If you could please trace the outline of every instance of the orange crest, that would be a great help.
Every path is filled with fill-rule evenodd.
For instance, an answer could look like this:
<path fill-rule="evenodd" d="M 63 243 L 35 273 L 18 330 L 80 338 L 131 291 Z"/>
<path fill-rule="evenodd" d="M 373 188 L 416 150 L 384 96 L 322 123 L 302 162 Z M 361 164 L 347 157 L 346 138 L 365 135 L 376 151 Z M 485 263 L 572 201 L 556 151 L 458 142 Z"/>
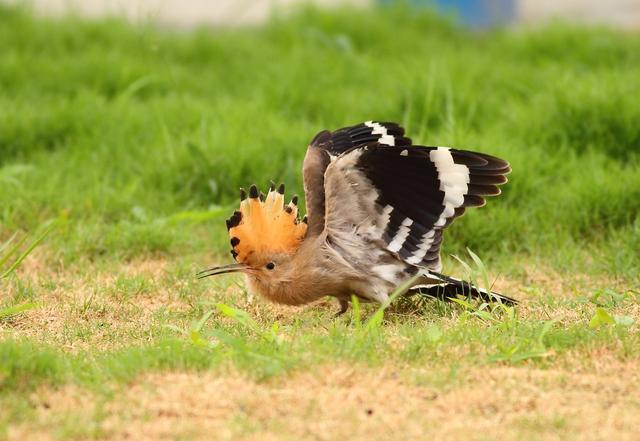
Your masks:
<path fill-rule="evenodd" d="M 278 253 L 287 253 L 295 251 L 304 238 L 307 230 L 306 216 L 303 220 L 298 220 L 297 196 L 294 196 L 289 204 L 284 205 L 284 183 L 276 190 L 273 182 L 266 197 L 259 193 L 255 185 L 251 185 L 248 199 L 245 192 L 241 188 L 241 202 L 239 211 L 235 211 L 233 215 L 227 221 L 227 227 L 229 232 L 232 249 L 231 253 L 237 262 L 248 264 L 255 263 L 265 254 Z"/>

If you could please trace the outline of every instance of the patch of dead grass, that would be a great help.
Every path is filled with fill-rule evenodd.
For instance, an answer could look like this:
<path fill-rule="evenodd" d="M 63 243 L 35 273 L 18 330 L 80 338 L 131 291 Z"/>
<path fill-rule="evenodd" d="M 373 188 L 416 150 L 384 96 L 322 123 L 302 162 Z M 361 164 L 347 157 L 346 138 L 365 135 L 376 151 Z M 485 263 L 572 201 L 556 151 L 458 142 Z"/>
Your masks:
<path fill-rule="evenodd" d="M 167 263 L 163 261 L 143 261 L 124 264 L 113 270 L 88 271 L 84 268 L 63 269 L 57 272 L 47 273 L 41 271 L 31 272 L 42 264 L 36 257 L 29 256 L 21 274 L 38 274 L 27 282 L 38 307 L 0 324 L 0 332 L 54 344 L 72 350 L 96 346 L 107 349 L 133 343 L 136 335 L 142 335 L 154 322 L 154 315 L 161 310 L 171 313 L 188 311 L 190 307 L 188 302 L 176 295 L 176 286 L 165 280 Z M 117 284 L 119 278 L 136 277 L 143 277 L 150 287 L 147 291 L 131 294 Z M 10 285 L 7 295 L 11 297 L 16 294 L 17 286 Z"/>
<path fill-rule="evenodd" d="M 361 366 L 326 366 L 265 382 L 257 382 L 237 373 L 171 373 L 147 375 L 122 390 L 104 409 L 104 416 L 99 420 L 100 432 L 108 439 L 158 440 L 175 438 L 266 440 L 274 439 L 367 440 L 418 439 L 478 440 L 487 439 L 515 440 L 526 439 L 549 440 L 637 440 L 637 416 L 640 412 L 640 377 L 637 363 L 626 363 L 605 356 L 594 370 L 578 369 L 572 372 L 528 366 L 510 367 L 496 365 L 468 368 L 458 373 L 458 382 L 436 387 L 437 378 L 442 372 L 420 372 L 419 368 L 393 368 L 373 369 Z M 43 437 L 52 421 L 59 421 L 59 415 L 81 407 L 91 414 L 92 405 L 85 393 L 71 386 L 59 390 L 41 391 L 32 398 L 38 417 L 36 426 Z M 30 433 L 29 428 L 23 425 L 11 428 L 11 440 Z"/>

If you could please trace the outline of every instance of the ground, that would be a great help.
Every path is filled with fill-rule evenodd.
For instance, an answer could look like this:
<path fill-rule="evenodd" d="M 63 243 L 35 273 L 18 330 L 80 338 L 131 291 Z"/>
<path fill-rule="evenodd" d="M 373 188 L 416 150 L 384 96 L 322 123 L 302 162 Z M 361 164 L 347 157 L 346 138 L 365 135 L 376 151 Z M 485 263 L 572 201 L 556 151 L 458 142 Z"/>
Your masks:
<path fill-rule="evenodd" d="M 409 438 L 594 440 L 633 439 L 639 407 L 640 317 L 640 124 L 640 39 L 636 33 L 558 24 L 533 29 L 466 30 L 440 17 L 399 7 L 364 10 L 302 10 L 253 28 L 170 30 L 149 24 L 135 27 L 117 19 L 41 18 L 24 8 L 0 5 L 0 369 L 0 439 L 405 439 Z M 196 271 L 231 260 L 224 221 L 238 205 L 238 188 L 256 183 L 264 190 L 270 179 L 287 184 L 287 197 L 302 193 L 300 166 L 306 145 L 316 132 L 373 119 L 400 122 L 416 144 L 453 146 L 492 154 L 510 161 L 513 170 L 501 196 L 489 199 L 486 207 L 471 210 L 447 228 L 443 247 L 444 273 L 470 279 L 521 300 L 517 307 L 399 297 L 391 306 L 357 305 L 338 319 L 336 301 L 326 300 L 299 308 L 271 305 L 247 292 L 242 278 L 230 276 L 196 280 Z"/>
<path fill-rule="evenodd" d="M 114 439 L 377 439 L 382 440 L 432 437 L 436 439 L 507 440 L 603 439 L 632 440 L 636 438 L 636 418 L 640 410 L 637 365 L 612 360 L 605 356 L 593 369 L 569 373 L 562 370 L 496 366 L 462 369 L 458 381 L 445 387 L 426 384 L 415 377 L 431 377 L 435 374 L 422 368 L 390 367 L 371 369 L 364 366 L 321 366 L 310 371 L 267 382 L 256 382 L 239 373 L 207 374 L 170 373 L 146 375 L 119 391 L 121 397 L 107 403 L 74 387 L 36 391 L 31 399 L 36 413 L 35 422 L 10 428 L 10 438 L 19 439 L 38 434 L 47 439 L 50 428 L 65 420 L 90 428 L 98 427 L 107 436 Z M 103 419 L 97 423 L 94 419 L 99 407 Z M 78 407 L 85 409 L 79 416 Z"/>
<path fill-rule="evenodd" d="M 380 329 L 358 334 L 351 313 L 334 320 L 335 303 L 328 300 L 301 308 L 285 307 L 246 297 L 240 280 L 231 277 L 213 284 L 189 278 L 188 264 L 158 259 L 108 265 L 88 275 L 80 266 L 47 274 L 36 253 L 25 261 L 20 272 L 33 288 L 44 286 L 38 307 L 0 324 L 0 331 L 10 336 L 20 353 L 54 350 L 54 354 L 25 374 L 10 368 L 4 380 L 15 392 L 3 397 L 6 439 L 403 439 L 429 436 L 438 439 L 635 439 L 635 423 L 640 407 L 637 324 L 589 327 L 599 302 L 615 316 L 640 317 L 636 294 L 612 298 L 626 290 L 619 281 L 562 274 L 529 266 L 518 279 L 497 278 L 494 288 L 523 300 L 514 319 L 498 311 L 486 320 L 433 300 L 426 305 L 404 304 L 389 308 Z M 220 313 L 214 313 L 197 338 L 179 331 L 198 319 L 201 309 L 221 300 L 250 313 L 258 328 L 237 327 Z M 207 332 L 217 326 L 245 340 L 238 346 Z M 174 338 L 169 355 L 182 361 L 167 360 L 161 346 Z M 550 332 L 540 335 L 540 322 L 553 323 Z M 274 322 L 280 325 L 273 341 L 267 335 Z M 372 315 L 375 307 L 366 307 L 363 319 Z M 203 353 L 190 353 L 199 346 Z M 603 294 L 594 301 L 592 293 Z M 2 352 L 8 353 L 6 340 Z"/>

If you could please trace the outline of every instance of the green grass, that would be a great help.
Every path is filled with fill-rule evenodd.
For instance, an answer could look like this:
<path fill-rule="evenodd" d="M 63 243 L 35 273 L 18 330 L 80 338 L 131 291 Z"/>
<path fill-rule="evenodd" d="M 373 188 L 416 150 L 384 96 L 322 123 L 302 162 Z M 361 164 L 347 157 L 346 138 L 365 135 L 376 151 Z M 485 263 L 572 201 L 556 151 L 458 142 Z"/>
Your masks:
<path fill-rule="evenodd" d="M 578 312 L 579 320 L 569 322 L 558 318 L 547 320 L 530 317 L 522 318 L 510 307 L 480 310 L 470 305 L 462 311 L 451 306 L 439 311 L 433 305 L 422 309 L 420 314 L 407 314 L 396 308 L 388 314 L 383 325 L 373 313 L 362 325 L 358 318 L 326 321 L 326 314 L 308 310 L 283 325 L 277 321 L 254 320 L 246 312 L 221 304 L 200 318 L 189 314 L 194 319 L 189 325 L 188 316 L 184 326 L 156 326 L 148 331 L 155 336 L 153 343 L 145 346 L 135 345 L 109 351 L 98 348 L 68 354 L 49 344 L 38 344 L 25 340 L 8 338 L 0 343 L 0 384 L 2 393 L 13 393 L 31 390 L 41 384 L 56 385 L 74 383 L 93 388 L 109 388 L 135 379 L 142 371 L 205 370 L 221 366 L 240 368 L 256 379 L 264 379 L 296 369 L 311 369 L 316 365 L 340 362 L 364 363 L 377 367 L 391 361 L 413 365 L 480 365 L 496 362 L 509 362 L 517 364 L 530 360 L 549 366 L 560 363 L 568 352 L 598 348 L 609 348 L 621 359 L 636 359 L 640 354 L 640 334 L 629 331 L 636 321 L 632 318 L 612 318 L 611 308 L 595 307 L 589 299 L 583 297 L 555 306 L 559 309 L 568 308 Z M 617 306 L 622 307 L 637 302 L 637 294 L 628 293 Z M 538 302 L 533 308 L 542 308 L 546 303 Z M 402 343 L 395 339 L 403 336 Z"/>
<path fill-rule="evenodd" d="M 347 365 L 407 372 L 416 387 L 424 383 L 442 393 L 457 387 L 469 370 L 512 366 L 519 369 L 597 372 L 601 356 L 621 364 L 637 362 L 640 348 L 637 311 L 640 262 L 640 38 L 637 34 L 556 24 L 536 29 L 471 32 L 435 16 L 397 8 L 358 12 L 303 10 L 257 28 L 175 31 L 150 25 L 134 27 L 117 20 L 44 19 L 20 8 L 0 6 L 0 281 L 0 438 L 9 437 L 12 425 L 36 423 L 61 439 L 101 438 L 110 434 L 102 425 L 109 404 L 138 379 L 151 372 L 241 372 L 254 381 L 267 383 L 321 366 Z M 370 119 L 401 121 L 416 142 L 485 151 L 510 160 L 514 169 L 502 195 L 457 221 L 447 231 L 443 252 L 463 256 L 467 247 L 481 255 L 492 275 L 521 283 L 512 295 L 526 299 L 520 308 L 399 300 L 383 313 L 370 305 L 358 305 L 353 313 L 333 321 L 333 308 L 282 309 L 251 300 L 234 277 L 196 282 L 194 271 L 229 255 L 224 220 L 237 205 L 237 188 L 255 182 L 265 187 L 270 179 L 288 183 L 288 194 L 302 193 L 300 164 L 308 141 L 320 129 L 340 127 Z M 100 404 L 90 422 L 78 423 L 80 410 L 55 417 L 39 417 L 34 395 L 71 386 L 92 392 Z M 540 420 L 529 414 L 528 426 L 553 430 L 575 421 L 567 415 Z M 478 280 L 486 286 L 493 281 L 474 257 Z M 465 267 L 447 256 L 446 269 L 463 276 Z M 542 283 L 538 274 L 551 270 L 558 283 Z M 139 267 L 140 262 L 162 268 L 155 274 Z"/>
<path fill-rule="evenodd" d="M 56 257 L 65 261 L 106 256 L 132 257 L 154 253 L 172 254 L 206 250 L 225 251 L 223 219 L 234 208 L 237 188 L 256 182 L 266 187 L 269 178 L 288 183 L 291 190 L 301 194 L 300 164 L 307 143 L 316 132 L 372 118 L 402 122 L 417 142 L 482 150 L 511 160 L 514 170 L 501 198 L 463 218 L 447 232 L 446 252 L 458 252 L 468 245 L 491 263 L 513 254 L 534 256 L 555 265 L 629 276 L 638 273 L 640 190 L 640 142 L 639 109 L 640 37 L 601 29 L 586 29 L 560 25 L 529 31 L 466 32 L 429 14 L 410 14 L 400 8 L 359 14 L 305 11 L 262 28 L 179 33 L 148 27 L 133 28 L 118 21 L 85 22 L 74 19 L 58 21 L 36 19 L 19 9 L 2 7 L 0 38 L 0 181 L 0 221 L 6 231 L 31 230 L 44 220 L 59 217 L 61 224 L 54 247 Z"/>

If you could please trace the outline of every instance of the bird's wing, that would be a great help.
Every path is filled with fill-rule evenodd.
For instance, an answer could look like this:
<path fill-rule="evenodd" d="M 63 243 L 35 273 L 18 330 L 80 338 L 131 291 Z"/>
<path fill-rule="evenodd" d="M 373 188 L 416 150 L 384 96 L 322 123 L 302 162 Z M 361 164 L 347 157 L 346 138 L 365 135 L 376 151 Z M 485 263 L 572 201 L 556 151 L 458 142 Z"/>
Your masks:
<path fill-rule="evenodd" d="M 327 131 L 323 131 L 317 134 L 309 145 L 325 150 L 331 155 L 335 157 L 355 147 L 372 142 L 376 142 L 382 145 L 401 147 L 411 145 L 411 139 L 405 136 L 405 129 L 396 123 L 388 122 L 367 121 L 356 125 L 339 129 L 332 132 Z"/>
<path fill-rule="evenodd" d="M 342 128 L 332 132 L 322 131 L 315 136 L 308 147 L 303 164 L 303 178 L 309 228 L 306 237 L 314 236 L 321 233 L 324 228 L 325 199 L 324 180 L 325 172 L 329 164 L 341 154 L 355 147 L 371 142 L 376 142 L 390 146 L 402 147 L 411 145 L 411 140 L 404 136 L 404 129 L 396 123 L 386 122 L 368 121 L 353 126 Z"/>
<path fill-rule="evenodd" d="M 373 242 L 377 242 L 406 263 L 438 270 L 441 264 L 439 255 L 443 229 L 468 208 L 485 205 L 484 197 L 501 194 L 498 186 L 507 182 L 505 175 L 511 171 L 508 162 L 485 154 L 440 147 L 412 146 L 397 148 L 375 142 L 346 151 L 327 167 L 325 179 L 326 206 L 325 217 L 325 226 L 329 242 L 344 250 L 365 249 Z"/>

